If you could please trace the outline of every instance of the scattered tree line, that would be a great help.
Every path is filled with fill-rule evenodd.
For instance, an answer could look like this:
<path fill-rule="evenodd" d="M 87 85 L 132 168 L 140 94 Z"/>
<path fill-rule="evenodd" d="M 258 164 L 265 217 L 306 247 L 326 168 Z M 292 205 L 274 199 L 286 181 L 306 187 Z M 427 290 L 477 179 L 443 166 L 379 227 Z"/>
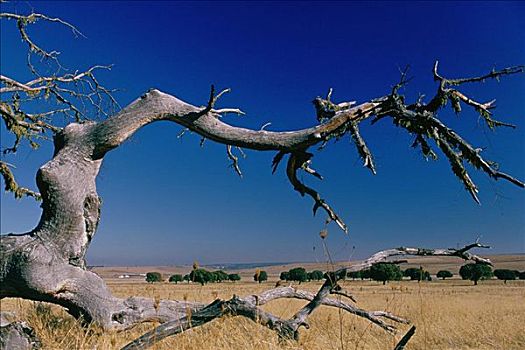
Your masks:
<path fill-rule="evenodd" d="M 494 276 L 499 280 L 503 280 L 505 284 L 509 280 L 521 279 L 524 280 L 525 278 L 525 271 L 521 272 L 517 270 L 503 269 L 497 269 L 493 271 L 490 265 L 470 263 L 462 266 L 459 271 L 460 276 L 465 280 L 470 280 L 474 282 L 474 285 L 477 285 L 478 281 L 481 280 L 490 279 Z"/>
<path fill-rule="evenodd" d="M 520 279 L 524 280 L 525 278 L 525 271 L 521 272 L 517 270 L 503 269 L 495 269 L 493 273 L 496 278 L 500 280 L 503 280 L 506 285 L 507 280 L 511 280 Z"/>
<path fill-rule="evenodd" d="M 347 277 L 354 280 L 359 279 L 363 280 L 368 279 L 380 281 L 384 284 L 388 281 L 395 280 L 400 280 L 404 277 L 408 277 L 412 280 L 416 280 L 420 281 L 424 280 L 431 281 L 430 273 L 422 268 L 409 268 L 401 272 L 400 268 L 395 264 L 391 263 L 380 263 L 374 265 L 368 269 L 357 271 L 348 272 Z M 505 283 L 509 280 L 525 279 L 525 271 L 521 272 L 517 270 L 503 269 L 497 269 L 493 271 L 490 265 L 477 263 L 472 263 L 461 266 L 459 274 L 463 280 L 469 280 L 473 281 L 475 286 L 481 280 L 490 279 L 494 276 Z M 437 272 L 436 277 L 444 280 L 453 277 L 453 273 L 447 270 L 441 270 Z"/>
<path fill-rule="evenodd" d="M 401 280 L 404 275 L 399 266 L 393 263 L 378 263 L 373 265 L 369 268 L 358 271 L 353 271 L 348 273 L 347 277 L 354 279 L 360 279 L 362 280 L 369 279 L 383 282 L 385 285 L 387 281 L 396 280 Z"/>
<path fill-rule="evenodd" d="M 354 280 L 359 279 L 363 280 L 368 279 L 383 282 L 384 285 L 389 281 L 402 280 L 403 277 L 407 277 L 411 280 L 424 281 L 431 281 L 432 278 L 429 272 L 422 268 L 409 268 L 403 271 L 395 263 L 378 263 L 364 270 L 347 272 L 347 277 Z M 521 272 L 517 270 L 503 269 L 497 269 L 493 271 L 489 265 L 472 263 L 461 266 L 459 274 L 463 280 L 472 280 L 476 286 L 480 280 L 491 279 L 493 276 L 505 283 L 509 280 L 525 279 L 525 271 Z M 187 275 L 177 274 L 171 275 L 168 280 L 170 283 L 187 282 L 195 282 L 203 285 L 209 283 L 219 283 L 225 281 L 231 281 L 233 282 L 241 280 L 240 274 L 229 274 L 221 270 L 213 271 L 209 271 L 205 269 L 196 267 Z M 280 280 L 285 281 L 291 281 L 300 283 L 308 281 L 318 281 L 326 278 L 326 274 L 319 270 L 314 270 L 309 272 L 303 267 L 297 267 L 280 273 Z M 162 275 L 158 272 L 148 272 L 146 275 L 146 281 L 150 283 L 159 282 L 163 281 Z M 253 277 L 254 281 L 260 283 L 268 280 L 268 275 L 266 271 L 257 269 Z M 444 280 L 453 277 L 453 273 L 447 270 L 441 270 L 437 272 L 436 277 Z"/>
<path fill-rule="evenodd" d="M 190 273 L 183 276 L 182 274 L 174 274 L 169 277 L 168 281 L 176 284 L 183 281 L 190 282 L 196 282 L 202 285 L 212 282 L 213 283 L 217 283 L 225 281 L 231 281 L 233 282 L 241 280 L 240 274 L 228 274 L 221 270 L 214 271 L 210 271 L 200 268 L 194 268 Z M 163 281 L 162 275 L 158 272 L 148 272 L 146 275 L 146 281 L 150 283 L 159 282 Z"/>
<path fill-rule="evenodd" d="M 287 281 L 292 281 L 301 283 L 307 281 L 318 281 L 324 278 L 325 274 L 319 270 L 315 270 L 308 273 L 305 268 L 301 267 L 296 267 L 298 268 L 293 268 L 288 271 L 281 272 L 280 276 L 280 280 Z"/>

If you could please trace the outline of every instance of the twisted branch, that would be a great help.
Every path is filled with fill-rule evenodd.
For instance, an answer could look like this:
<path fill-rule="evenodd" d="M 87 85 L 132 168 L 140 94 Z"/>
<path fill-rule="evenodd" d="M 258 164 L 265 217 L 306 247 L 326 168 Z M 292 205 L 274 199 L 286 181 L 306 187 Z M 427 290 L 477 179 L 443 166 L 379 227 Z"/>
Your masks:
<path fill-rule="evenodd" d="M 325 200 L 321 198 L 320 194 L 318 192 L 302 183 L 297 177 L 297 169 L 304 169 L 311 174 L 315 174 L 317 178 L 323 179 L 320 175 L 308 166 L 308 163 L 313 155 L 310 153 L 298 151 L 290 154 L 287 166 L 287 176 L 294 189 L 299 192 L 303 196 L 306 194 L 310 196 L 314 201 L 313 213 L 315 215 L 318 209 L 321 208 L 325 210 L 329 217 L 329 221 L 333 221 L 346 233 L 348 233 L 348 227 Z"/>
<path fill-rule="evenodd" d="M 496 163 L 486 160 L 481 155 L 481 149 L 475 148 L 454 131 L 445 125 L 437 116 L 437 111 L 446 105 L 449 100 L 457 114 L 461 111 L 461 102 L 471 106 L 484 118 L 491 129 L 495 126 L 510 125 L 492 119 L 490 109 L 494 108 L 494 100 L 483 104 L 470 99 L 456 89 L 450 87 L 472 82 L 479 82 L 491 78 L 498 79 L 503 76 L 521 73 L 525 70 L 523 66 L 512 67 L 497 71 L 493 70 L 489 73 L 479 77 L 456 79 L 448 79 L 443 77 L 437 72 L 438 62 L 434 66 L 434 79 L 439 82 L 438 91 L 428 104 L 423 103 L 421 96 L 415 104 L 406 105 L 402 96 L 398 92 L 399 88 L 407 83 L 406 71 L 402 73 L 401 81 L 393 88 L 392 92 L 387 98 L 382 100 L 382 110 L 373 121 L 375 122 L 387 116 L 392 117 L 394 125 L 405 129 L 411 134 L 416 135 L 412 147 L 420 147 L 424 156 L 437 159 L 437 155 L 432 149 L 427 140 L 433 140 L 450 162 L 452 171 L 460 180 L 475 201 L 479 204 L 478 189 L 470 177 L 463 163 L 468 162 L 477 169 L 481 170 L 495 180 L 504 179 L 524 189 L 525 183 L 499 170 Z"/>

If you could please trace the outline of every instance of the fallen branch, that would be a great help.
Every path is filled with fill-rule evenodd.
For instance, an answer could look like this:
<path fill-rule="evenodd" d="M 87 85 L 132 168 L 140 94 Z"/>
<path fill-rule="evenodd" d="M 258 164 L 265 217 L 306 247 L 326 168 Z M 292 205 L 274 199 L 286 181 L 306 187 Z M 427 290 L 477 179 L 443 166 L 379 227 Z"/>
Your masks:
<path fill-rule="evenodd" d="M 337 284 L 339 280 L 344 279 L 348 270 L 360 270 L 385 261 L 388 257 L 403 255 L 428 256 L 454 256 L 480 263 L 491 264 L 490 260 L 467 252 L 474 247 L 487 248 L 489 247 L 476 242 L 459 249 L 449 249 L 399 248 L 380 251 L 361 263 L 327 273 L 325 281 L 316 294 L 291 287 L 280 287 L 268 290 L 258 295 L 252 295 L 242 298 L 235 296 L 228 300 L 217 299 L 208 305 L 203 305 L 197 311 L 184 316 L 164 323 L 123 347 L 122 350 L 134 350 L 145 349 L 166 338 L 183 332 L 188 329 L 197 327 L 225 316 L 243 316 L 276 332 L 281 338 L 298 340 L 298 329 L 302 326 L 309 329 L 308 318 L 320 305 L 335 307 L 364 318 L 388 332 L 396 332 L 396 327 L 385 322 L 381 318 L 387 319 L 395 322 L 406 324 L 410 322 L 403 318 L 384 311 L 367 311 L 347 303 L 327 297 L 332 293 L 352 297 Z M 289 319 L 283 319 L 261 309 L 259 307 L 271 301 L 284 298 L 293 298 L 310 301 Z M 402 350 L 415 332 L 414 325 L 400 341 L 394 350 Z"/>

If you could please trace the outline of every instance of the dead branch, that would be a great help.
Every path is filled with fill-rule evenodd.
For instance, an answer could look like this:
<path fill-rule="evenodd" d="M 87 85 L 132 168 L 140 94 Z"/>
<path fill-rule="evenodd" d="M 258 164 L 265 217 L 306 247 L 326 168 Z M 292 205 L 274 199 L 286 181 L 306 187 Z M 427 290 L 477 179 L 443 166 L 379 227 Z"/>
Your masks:
<path fill-rule="evenodd" d="M 243 316 L 272 330 L 276 331 L 280 337 L 288 339 L 298 339 L 298 328 L 302 326 L 309 328 L 306 317 L 313 312 L 316 307 L 322 304 L 342 309 L 352 314 L 365 318 L 389 332 L 393 332 L 397 328 L 384 322 L 381 317 L 401 323 L 408 323 L 408 321 L 384 311 L 366 311 L 338 300 L 321 297 L 319 293 L 315 294 L 290 287 L 273 288 L 258 295 L 252 295 L 242 298 L 235 296 L 228 300 L 216 300 L 191 314 L 165 323 L 123 347 L 122 350 L 145 349 L 166 338 L 183 332 L 188 329 L 197 327 L 221 317 L 230 316 Z M 281 298 L 294 298 L 311 301 L 289 320 L 282 319 L 257 307 Z"/>
<path fill-rule="evenodd" d="M 468 261 L 469 260 L 479 263 L 490 265 L 492 266 L 490 259 L 484 258 L 469 252 L 470 249 L 477 248 L 490 248 L 490 246 L 482 244 L 477 241 L 475 243 L 469 244 L 462 248 L 458 249 L 453 248 L 441 249 L 428 249 L 418 248 L 402 247 L 380 251 L 370 257 L 362 262 L 347 267 L 347 271 L 359 271 L 368 268 L 377 263 L 386 262 L 388 258 L 396 256 L 443 256 L 458 257 Z"/>
<path fill-rule="evenodd" d="M 402 96 L 398 92 L 399 88 L 407 83 L 406 72 L 402 74 L 401 81 L 393 89 L 391 94 L 383 100 L 382 111 L 376 115 L 373 123 L 387 116 L 392 118 L 394 125 L 405 129 L 411 134 L 416 136 L 412 147 L 421 147 L 422 152 L 426 157 L 430 156 L 436 160 L 437 157 L 427 140 L 433 140 L 450 162 L 452 171 L 460 180 L 476 202 L 480 202 L 477 196 L 478 190 L 464 166 L 464 161 L 470 164 L 475 168 L 481 170 L 495 180 L 504 179 L 520 187 L 525 187 L 523 182 L 505 173 L 499 171 L 496 163 L 486 160 L 481 155 L 481 150 L 474 147 L 454 131 L 445 125 L 437 116 L 437 112 L 450 101 L 455 112 L 459 113 L 461 109 L 460 103 L 462 102 L 472 107 L 484 118 L 491 129 L 496 126 L 509 125 L 492 119 L 490 109 L 494 108 L 493 101 L 483 104 L 470 99 L 456 89 L 449 87 L 471 82 L 479 82 L 489 78 L 499 79 L 500 77 L 524 72 L 524 66 L 509 67 L 498 71 L 493 70 L 488 74 L 478 77 L 458 79 L 447 79 L 437 73 L 438 61 L 434 68 L 434 77 L 439 83 L 438 91 L 428 104 L 424 103 L 421 98 L 414 104 L 406 105 Z"/>
<path fill-rule="evenodd" d="M 238 159 L 238 157 L 233 154 L 231 145 L 227 145 L 226 147 L 227 153 L 228 158 L 232 161 L 231 166 L 233 168 L 240 178 L 243 176 L 239 166 Z"/>
<path fill-rule="evenodd" d="M 313 213 L 316 214 L 318 208 L 323 208 L 329 217 L 329 221 L 334 221 L 346 234 L 348 231 L 348 227 L 325 200 L 321 198 L 318 192 L 302 183 L 297 177 L 297 169 L 309 169 L 308 173 L 318 174 L 309 168 L 307 163 L 313 155 L 310 153 L 298 151 L 290 154 L 287 166 L 287 175 L 290 182 L 296 191 L 297 191 L 303 196 L 307 193 L 314 201 Z M 322 178 L 319 174 L 317 178 Z"/>
<path fill-rule="evenodd" d="M 228 316 L 243 316 L 272 330 L 276 331 L 279 337 L 298 340 L 298 329 L 302 326 L 309 329 L 308 318 L 319 306 L 323 305 L 335 307 L 364 318 L 388 332 L 396 332 L 396 327 L 383 321 L 383 318 L 399 323 L 410 323 L 405 319 L 384 311 L 367 311 L 341 301 L 329 298 L 329 294 L 337 294 L 349 297 L 355 302 L 351 296 L 339 286 L 337 282 L 345 277 L 348 270 L 355 271 L 370 267 L 374 264 L 386 261 L 388 257 L 404 255 L 429 256 L 454 256 L 480 263 L 491 264 L 490 259 L 482 258 L 467 251 L 473 248 L 488 248 L 488 246 L 476 242 L 459 249 L 442 249 L 408 248 L 404 247 L 385 250 L 376 253 L 362 263 L 343 268 L 327 273 L 325 281 L 316 294 L 296 289 L 292 287 L 278 287 L 264 292 L 258 295 L 252 295 L 242 298 L 235 296 L 228 300 L 216 300 L 194 313 L 167 322 L 148 332 L 125 346 L 122 350 L 134 350 L 145 349 L 166 338 L 183 332 L 188 329 L 197 327 L 221 317 Z M 285 320 L 258 308 L 269 302 L 281 298 L 296 298 L 310 301 L 289 319 Z M 395 349 L 403 349 L 415 332 L 415 326 L 413 326 L 398 343 Z"/>
<path fill-rule="evenodd" d="M 363 166 L 369 168 L 371 172 L 375 175 L 376 171 L 375 166 L 372 155 L 366 144 L 364 140 L 361 136 L 357 124 L 349 123 L 349 129 L 350 133 L 360 156 L 363 161 Z"/>

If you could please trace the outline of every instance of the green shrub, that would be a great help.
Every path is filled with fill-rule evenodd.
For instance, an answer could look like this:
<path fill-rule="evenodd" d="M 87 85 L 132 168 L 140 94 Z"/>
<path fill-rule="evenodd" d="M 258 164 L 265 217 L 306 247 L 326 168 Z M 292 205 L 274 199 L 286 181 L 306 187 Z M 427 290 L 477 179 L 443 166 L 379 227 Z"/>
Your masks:
<path fill-rule="evenodd" d="M 209 283 L 214 278 L 210 272 L 204 269 L 197 268 L 197 269 L 192 270 L 189 275 L 189 279 L 193 282 L 196 282 L 201 284 L 202 285 Z"/>
<path fill-rule="evenodd" d="M 178 282 L 182 282 L 183 280 L 183 276 L 180 274 L 174 274 L 169 277 L 169 282 L 175 283 L 177 284 Z"/>
<path fill-rule="evenodd" d="M 442 278 L 444 281 L 446 278 L 450 278 L 454 276 L 453 275 L 450 271 L 446 270 L 442 270 L 438 271 L 438 272 L 436 276 L 439 278 Z"/>
<path fill-rule="evenodd" d="M 517 278 L 516 271 L 507 269 L 495 269 L 493 273 L 496 278 L 500 280 L 504 280 L 505 285 L 507 281 L 508 280 L 514 280 Z"/>
<path fill-rule="evenodd" d="M 220 282 L 229 280 L 229 275 L 223 271 L 222 270 L 218 270 L 211 273 L 214 275 L 215 275 L 215 280 L 216 282 Z"/>
<path fill-rule="evenodd" d="M 419 280 L 417 281 L 425 280 L 429 280 L 430 278 L 430 274 L 429 272 L 424 270 L 420 267 L 421 268 L 409 268 L 404 271 L 403 274 L 406 277 L 410 277 L 411 280 Z"/>
<path fill-rule="evenodd" d="M 145 280 L 149 283 L 160 282 L 162 282 L 162 277 L 160 273 L 158 272 L 148 272 L 147 274 L 146 272 L 146 276 Z"/>
<path fill-rule="evenodd" d="M 268 278 L 266 271 L 262 270 L 256 270 L 256 272 L 254 275 L 254 281 L 261 283 L 264 281 L 266 281 Z"/>
<path fill-rule="evenodd" d="M 322 279 L 323 279 L 324 274 L 322 271 L 318 270 L 315 270 L 307 273 L 307 278 L 309 281 L 313 280 L 318 281 Z"/>
<path fill-rule="evenodd" d="M 371 279 L 370 269 L 364 269 L 360 271 L 360 276 L 362 280 L 367 279 Z"/>
<path fill-rule="evenodd" d="M 302 267 L 298 267 L 289 270 L 289 280 L 300 282 L 298 283 L 305 282 L 308 278 L 308 276 L 306 270 Z"/>
<path fill-rule="evenodd" d="M 347 275 L 348 278 L 352 278 L 353 280 L 361 278 L 361 271 L 350 271 L 352 272 L 348 272 Z"/>
<path fill-rule="evenodd" d="M 459 271 L 460 276 L 465 280 L 470 280 L 474 282 L 476 286 L 479 280 L 488 279 L 492 278 L 492 270 L 490 266 L 485 264 L 478 264 L 473 263 L 467 264 L 462 266 Z"/>
<path fill-rule="evenodd" d="M 233 281 L 233 282 L 241 280 L 241 278 L 239 274 L 229 274 L 228 276 L 228 280 Z"/>
<path fill-rule="evenodd" d="M 283 272 L 281 272 L 280 276 L 280 280 L 282 280 L 289 281 L 290 279 L 289 272 L 287 271 Z"/>
<path fill-rule="evenodd" d="M 385 285 L 387 281 L 396 280 L 401 280 L 403 275 L 400 269 L 397 265 L 390 263 L 378 263 L 371 266 L 370 271 L 370 277 L 374 280 L 383 282 Z"/>

